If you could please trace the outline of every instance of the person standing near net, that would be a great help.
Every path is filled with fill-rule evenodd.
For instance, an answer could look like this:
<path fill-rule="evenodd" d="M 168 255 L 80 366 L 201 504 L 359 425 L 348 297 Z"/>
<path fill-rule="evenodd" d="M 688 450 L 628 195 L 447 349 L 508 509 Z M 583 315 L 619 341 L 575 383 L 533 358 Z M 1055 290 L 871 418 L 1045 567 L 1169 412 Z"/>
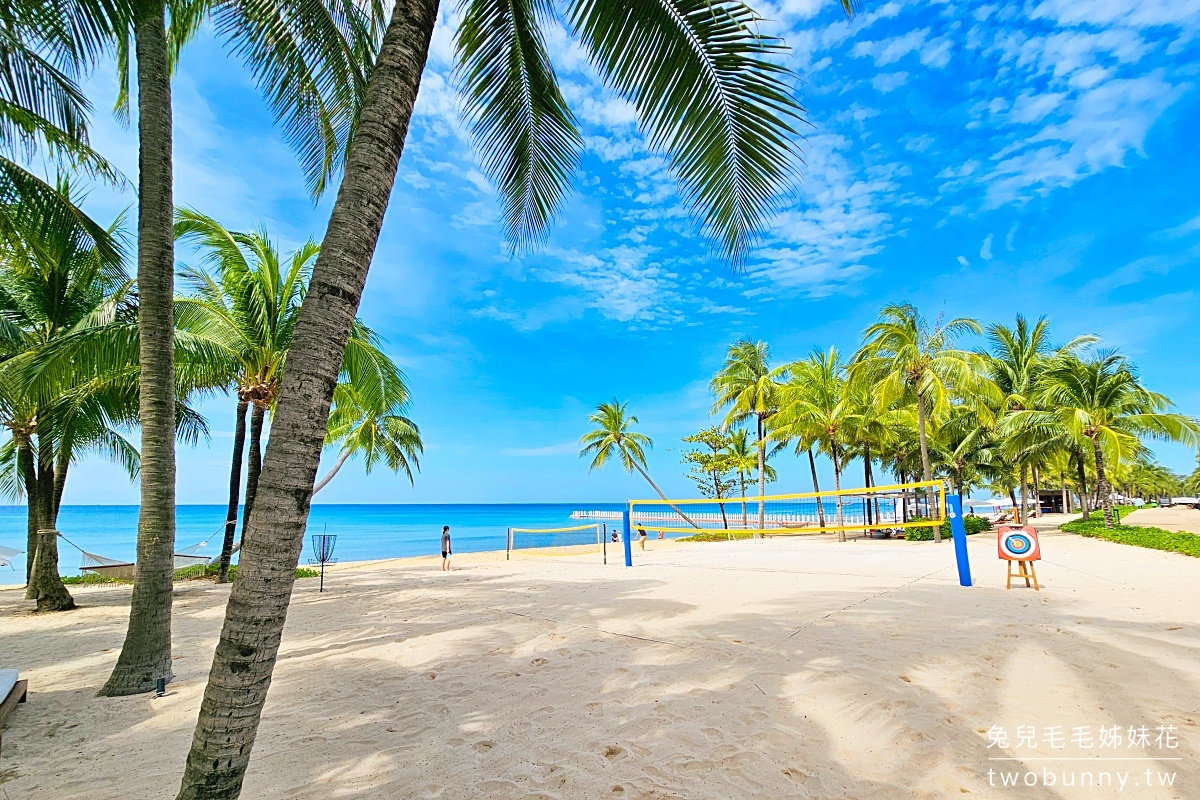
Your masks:
<path fill-rule="evenodd" d="M 645 549 L 645 544 L 647 539 L 647 535 L 646 531 L 642 528 L 638 528 L 638 536 L 639 546 L 642 551 L 646 550 Z"/>
<path fill-rule="evenodd" d="M 452 551 L 450 531 L 450 526 L 443 526 L 441 537 L 441 541 L 442 571 L 449 571 L 450 567 L 450 558 Z"/>

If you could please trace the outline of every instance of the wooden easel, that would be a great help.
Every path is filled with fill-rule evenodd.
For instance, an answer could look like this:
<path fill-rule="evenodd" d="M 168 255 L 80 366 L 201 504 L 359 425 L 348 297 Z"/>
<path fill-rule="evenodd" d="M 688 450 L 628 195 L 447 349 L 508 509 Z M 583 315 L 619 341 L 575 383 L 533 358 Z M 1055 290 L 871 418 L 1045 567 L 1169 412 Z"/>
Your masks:
<path fill-rule="evenodd" d="M 1034 569 L 1034 562 L 1031 560 L 1008 560 L 1007 589 L 1011 589 L 1012 577 L 1025 580 L 1027 588 L 1033 588 L 1036 592 L 1040 590 Z M 1019 571 L 1015 572 L 1011 569 L 1014 564 L 1018 565 Z"/>

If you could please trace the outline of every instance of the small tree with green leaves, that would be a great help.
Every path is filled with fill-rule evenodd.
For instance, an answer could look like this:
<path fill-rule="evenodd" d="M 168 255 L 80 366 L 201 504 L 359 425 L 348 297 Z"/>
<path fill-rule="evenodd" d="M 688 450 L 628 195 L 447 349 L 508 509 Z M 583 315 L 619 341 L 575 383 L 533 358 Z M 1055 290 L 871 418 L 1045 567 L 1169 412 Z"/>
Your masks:
<path fill-rule="evenodd" d="M 702 496 L 712 498 L 718 501 L 724 528 L 729 529 L 724 500 L 737 488 L 737 482 L 729 476 L 738 469 L 736 460 L 730 449 L 732 443 L 730 435 L 717 427 L 709 427 L 681 440 L 685 443 L 700 446 L 684 450 L 681 461 L 690 468 L 686 476 L 695 482 Z"/>

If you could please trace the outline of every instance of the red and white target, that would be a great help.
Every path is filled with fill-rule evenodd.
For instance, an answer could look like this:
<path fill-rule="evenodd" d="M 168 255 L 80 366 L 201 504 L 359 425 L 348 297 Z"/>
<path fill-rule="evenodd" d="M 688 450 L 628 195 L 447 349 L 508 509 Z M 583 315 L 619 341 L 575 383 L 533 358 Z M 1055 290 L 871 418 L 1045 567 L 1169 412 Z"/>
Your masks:
<path fill-rule="evenodd" d="M 998 526 L 997 531 L 999 558 L 1012 561 L 1025 561 L 1040 560 L 1040 546 L 1036 530 L 1030 526 Z"/>

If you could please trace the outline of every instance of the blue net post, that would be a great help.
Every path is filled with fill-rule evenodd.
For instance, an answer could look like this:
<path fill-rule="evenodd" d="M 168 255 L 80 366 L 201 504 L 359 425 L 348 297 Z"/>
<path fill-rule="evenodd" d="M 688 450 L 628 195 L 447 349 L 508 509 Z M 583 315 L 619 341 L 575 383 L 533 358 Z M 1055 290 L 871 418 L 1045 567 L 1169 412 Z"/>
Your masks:
<path fill-rule="evenodd" d="M 632 567 L 631 528 L 630 510 L 627 506 L 622 513 L 622 536 L 625 560 L 626 567 Z"/>
<path fill-rule="evenodd" d="M 972 580 L 967 550 L 966 534 L 962 508 L 962 500 L 960 495 L 948 495 L 947 499 L 947 511 L 954 543 L 960 585 L 967 587 L 972 586 Z"/>

